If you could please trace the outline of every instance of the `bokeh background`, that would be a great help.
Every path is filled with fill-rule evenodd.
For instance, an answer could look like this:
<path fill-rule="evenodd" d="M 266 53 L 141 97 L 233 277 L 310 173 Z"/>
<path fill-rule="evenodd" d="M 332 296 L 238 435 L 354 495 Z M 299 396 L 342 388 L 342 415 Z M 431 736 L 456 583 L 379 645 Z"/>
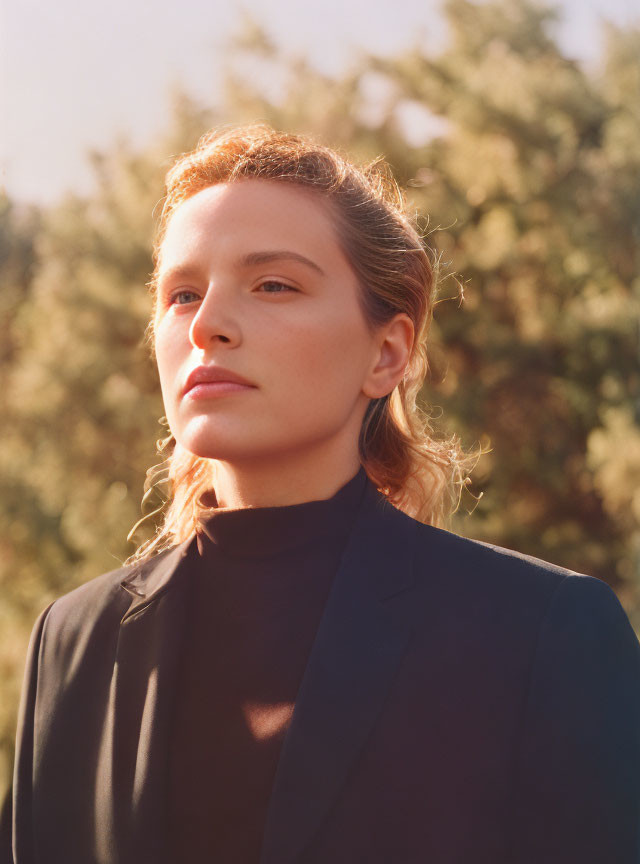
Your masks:
<path fill-rule="evenodd" d="M 142 338 L 151 306 L 146 293 L 154 212 L 168 165 L 214 124 L 261 119 L 285 130 L 309 132 L 359 160 L 386 156 L 442 261 L 443 275 L 430 346 L 431 370 L 423 395 L 443 433 L 456 432 L 466 446 L 486 448 L 452 526 L 458 533 L 498 543 L 604 579 L 614 588 L 638 631 L 640 625 L 640 19 L 634 0 L 542 4 L 528 0 L 417 2 L 328 0 L 320 6 L 259 0 L 243 4 L 118 0 L 100 6 L 67 0 L 48 5 L 25 0 L 5 7 L 2 22 L 2 190 L 0 194 L 0 709 L 0 796 L 10 783 L 17 705 L 29 635 L 37 614 L 54 598 L 120 563 L 136 548 L 125 537 L 140 515 L 146 470 L 155 463 L 163 410 L 156 373 Z M 153 517 L 134 538 L 140 543 L 153 529 Z"/>

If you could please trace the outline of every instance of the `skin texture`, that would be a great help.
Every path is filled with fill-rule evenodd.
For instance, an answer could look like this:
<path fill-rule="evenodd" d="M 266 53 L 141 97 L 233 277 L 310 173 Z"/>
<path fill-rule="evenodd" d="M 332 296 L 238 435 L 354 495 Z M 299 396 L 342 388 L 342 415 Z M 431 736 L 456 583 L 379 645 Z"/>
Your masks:
<path fill-rule="evenodd" d="M 358 303 L 358 281 L 339 244 L 330 209 L 314 192 L 280 182 L 247 179 L 204 189 L 179 206 L 169 223 L 160 254 L 155 332 L 155 350 L 167 419 L 178 444 L 198 456 L 211 458 L 218 505 L 225 508 L 279 506 L 329 498 L 360 468 L 357 444 L 360 426 L 369 400 L 390 393 L 403 376 L 410 354 L 414 333 L 411 319 L 403 313 L 371 333 Z M 253 388 L 197 400 L 180 395 L 188 374 L 198 365 L 220 365 L 245 377 Z M 246 263 L 246 256 L 275 251 L 303 255 L 312 265 L 282 256 L 267 261 Z"/>

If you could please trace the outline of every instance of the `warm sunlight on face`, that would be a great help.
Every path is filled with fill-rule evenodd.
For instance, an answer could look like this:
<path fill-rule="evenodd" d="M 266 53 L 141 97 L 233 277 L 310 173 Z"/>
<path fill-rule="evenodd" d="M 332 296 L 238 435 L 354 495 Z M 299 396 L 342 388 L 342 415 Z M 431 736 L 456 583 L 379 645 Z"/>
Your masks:
<path fill-rule="evenodd" d="M 156 322 L 156 354 L 167 419 L 177 442 L 196 455 L 236 463 L 275 458 L 302 451 L 326 453 L 328 443 L 357 452 L 358 432 L 369 398 L 385 394 L 371 391 L 369 374 L 379 353 L 374 336 L 368 331 L 357 297 L 359 289 L 356 277 L 339 245 L 328 210 L 312 192 L 281 182 L 251 179 L 209 187 L 182 203 L 170 220 L 161 251 Z M 198 367 L 225 367 L 252 385 L 202 384 L 184 392 L 189 374 Z"/>

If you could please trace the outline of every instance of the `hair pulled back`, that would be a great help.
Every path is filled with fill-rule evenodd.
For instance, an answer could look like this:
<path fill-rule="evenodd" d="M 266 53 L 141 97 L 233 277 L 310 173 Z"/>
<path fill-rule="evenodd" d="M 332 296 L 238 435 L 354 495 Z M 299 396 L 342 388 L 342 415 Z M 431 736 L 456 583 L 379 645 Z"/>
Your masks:
<path fill-rule="evenodd" d="M 359 302 L 368 326 L 373 330 L 391 320 L 398 313 L 407 313 L 414 325 L 414 343 L 404 377 L 390 394 L 370 401 L 359 434 L 359 458 L 370 480 L 392 504 L 421 522 L 442 526 L 457 507 L 473 458 L 463 453 L 456 437 L 445 439 L 434 436 L 429 417 L 416 402 L 428 370 L 426 342 L 436 293 L 437 259 L 421 238 L 406 209 L 405 198 L 382 159 L 360 168 L 336 152 L 305 137 L 276 131 L 263 123 L 245 126 L 213 130 L 201 138 L 195 150 L 179 157 L 166 176 L 166 193 L 153 249 L 154 272 L 149 284 L 155 308 L 146 334 L 155 355 L 156 282 L 164 237 L 172 215 L 183 202 L 209 186 L 251 178 L 290 183 L 313 191 L 327 204 L 336 223 L 336 234 L 360 284 Z M 168 488 L 162 508 L 165 519 L 154 537 L 142 545 L 126 563 L 137 562 L 193 536 L 202 512 L 207 509 L 202 496 L 213 488 L 211 461 L 183 449 L 170 434 L 157 443 L 159 454 L 170 448 L 168 458 L 147 472 L 145 500 L 163 482 Z M 160 511 L 155 511 L 139 521 L 129 534 L 129 539 L 143 520 Z"/>

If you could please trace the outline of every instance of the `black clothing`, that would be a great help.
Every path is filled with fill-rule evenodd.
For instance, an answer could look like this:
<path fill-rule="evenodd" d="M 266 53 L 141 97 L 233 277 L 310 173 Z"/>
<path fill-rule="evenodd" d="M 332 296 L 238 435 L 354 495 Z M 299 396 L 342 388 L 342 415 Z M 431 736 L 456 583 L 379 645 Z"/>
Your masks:
<path fill-rule="evenodd" d="M 602 582 L 505 549 L 473 541 L 422 524 L 393 508 L 369 480 L 336 572 L 296 696 L 295 709 L 281 748 L 269 802 L 259 864 L 638 864 L 640 847 L 640 645 L 614 592 Z M 14 786 L 14 847 L 17 864 L 174 864 L 167 841 L 171 735 L 191 586 L 187 558 L 196 543 L 190 539 L 136 569 L 124 568 L 102 575 L 52 603 L 38 618 L 31 639 L 19 718 Z"/>
<path fill-rule="evenodd" d="M 187 556 L 190 583 L 188 617 L 176 692 L 175 716 L 170 753 L 169 812 L 170 838 L 173 860 L 193 863 L 215 861 L 258 864 L 268 804 L 282 743 L 290 722 L 297 693 L 328 593 L 365 488 L 366 476 L 363 468 L 330 499 L 280 507 L 218 510 L 202 523 L 201 553 Z"/>

